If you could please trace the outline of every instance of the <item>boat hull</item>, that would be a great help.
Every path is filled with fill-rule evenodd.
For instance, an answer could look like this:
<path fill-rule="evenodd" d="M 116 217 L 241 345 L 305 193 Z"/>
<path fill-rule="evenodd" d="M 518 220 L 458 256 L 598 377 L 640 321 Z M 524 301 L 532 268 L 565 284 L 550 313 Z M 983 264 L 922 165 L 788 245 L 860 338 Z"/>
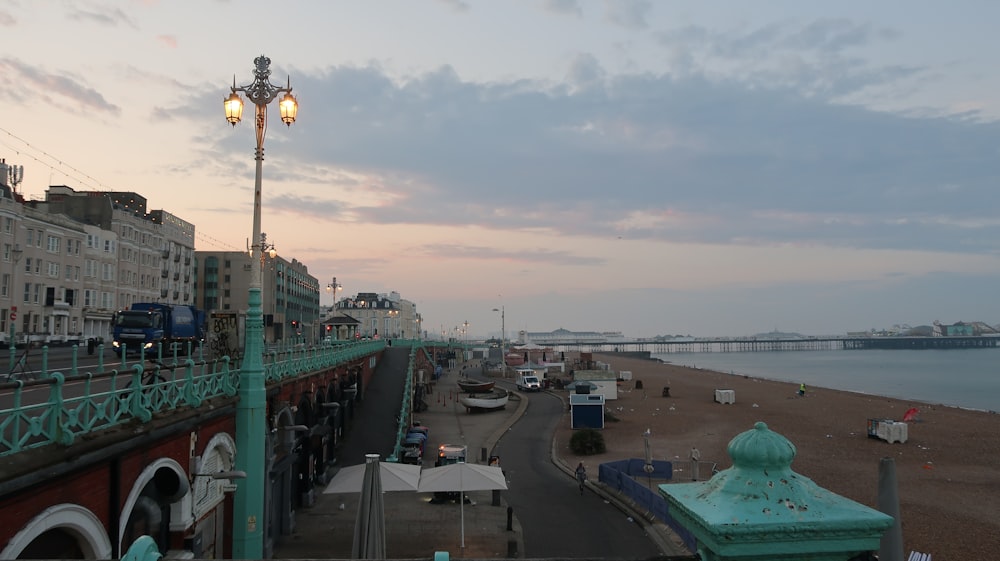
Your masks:
<path fill-rule="evenodd" d="M 459 380 L 457 383 L 462 391 L 466 393 L 486 393 L 492 391 L 496 382 L 492 381 L 473 380 L 469 379 L 467 380 Z"/>
<path fill-rule="evenodd" d="M 465 395 L 459 398 L 460 403 L 469 411 L 476 410 L 486 410 L 501 409 L 505 407 L 509 398 L 509 394 L 506 390 L 498 389 L 491 392 Z"/>

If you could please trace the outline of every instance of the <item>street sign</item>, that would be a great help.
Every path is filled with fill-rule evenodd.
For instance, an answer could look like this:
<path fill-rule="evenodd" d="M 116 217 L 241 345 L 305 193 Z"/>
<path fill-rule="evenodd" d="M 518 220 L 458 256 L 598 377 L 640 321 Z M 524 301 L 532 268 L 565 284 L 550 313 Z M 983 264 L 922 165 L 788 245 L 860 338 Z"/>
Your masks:
<path fill-rule="evenodd" d="M 16 320 L 17 316 L 16 312 L 12 311 L 9 315 L 9 319 L 12 321 Z"/>

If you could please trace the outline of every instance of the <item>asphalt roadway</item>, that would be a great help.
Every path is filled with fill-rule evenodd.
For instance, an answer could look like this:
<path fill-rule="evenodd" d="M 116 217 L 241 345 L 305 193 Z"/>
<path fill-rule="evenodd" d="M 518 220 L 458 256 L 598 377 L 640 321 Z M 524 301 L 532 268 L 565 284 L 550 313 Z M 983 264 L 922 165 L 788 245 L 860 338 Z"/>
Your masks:
<path fill-rule="evenodd" d="M 431 559 L 438 552 L 447 552 L 451 558 L 480 559 L 523 558 L 524 538 L 520 523 L 505 501 L 503 492 L 475 491 L 467 493 L 464 508 L 455 502 L 434 504 L 430 493 L 388 492 L 384 494 L 387 552 L 388 559 Z M 469 414 L 457 400 L 456 380 L 464 373 L 461 366 L 447 371 L 436 381 L 426 399 L 430 409 L 413 415 L 413 419 L 430 428 L 423 467 L 433 467 L 435 451 L 440 444 L 465 444 L 468 449 L 468 462 L 485 464 L 489 454 L 511 425 L 523 415 L 529 401 L 513 392 L 506 409 Z M 396 421 L 407 369 L 409 348 L 389 348 L 350 420 L 351 425 L 338 451 L 338 462 L 328 472 L 331 479 L 340 467 L 361 464 L 368 453 L 377 453 L 384 459 L 391 454 L 395 443 Z M 323 494 L 323 486 L 316 486 L 314 505 L 296 510 L 293 534 L 281 538 L 272 555 L 276 559 L 350 559 L 357 512 L 359 494 Z M 678 550 L 671 532 L 663 525 L 643 520 L 637 511 L 635 515 L 664 556 L 689 553 Z M 572 484 L 572 468 L 553 453 L 553 463 L 567 474 L 567 486 Z M 629 506 L 588 483 L 591 490 L 605 494 L 605 499 L 629 513 Z M 479 372 L 479 365 L 466 364 L 465 368 Z"/>

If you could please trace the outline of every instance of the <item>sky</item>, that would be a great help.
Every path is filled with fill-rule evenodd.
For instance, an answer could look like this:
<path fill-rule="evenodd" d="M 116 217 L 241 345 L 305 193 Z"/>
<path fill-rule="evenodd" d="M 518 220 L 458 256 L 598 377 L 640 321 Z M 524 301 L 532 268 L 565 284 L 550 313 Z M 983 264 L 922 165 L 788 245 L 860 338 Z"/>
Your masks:
<path fill-rule="evenodd" d="M 558 0 L 172 1 L 0 0 L 0 158 L 25 167 L 21 193 L 40 200 L 49 184 L 84 190 L 132 191 L 196 226 L 196 250 L 245 250 L 252 228 L 255 139 L 251 104 L 235 128 L 226 122 L 222 103 L 232 87 L 251 84 L 256 56 L 270 57 L 273 84 L 292 87 L 300 105 L 297 122 L 286 128 L 271 103 L 264 149 L 261 227 L 283 257 L 302 261 L 325 288 L 335 276 L 345 295 L 395 292 L 416 303 L 428 336 L 451 335 L 468 321 L 468 337 L 515 336 L 518 331 L 619 331 L 629 338 L 661 335 L 746 336 L 775 330 L 813 335 L 963 321 L 1000 322 L 1000 194 L 1000 74 L 996 70 L 1000 3 L 984 1 L 784 1 Z"/>

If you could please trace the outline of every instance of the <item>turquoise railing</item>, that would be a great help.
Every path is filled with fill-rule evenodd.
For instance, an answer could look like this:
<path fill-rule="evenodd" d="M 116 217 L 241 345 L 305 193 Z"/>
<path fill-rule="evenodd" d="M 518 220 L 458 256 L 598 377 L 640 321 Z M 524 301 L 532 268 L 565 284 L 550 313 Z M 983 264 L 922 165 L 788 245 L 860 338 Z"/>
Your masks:
<path fill-rule="evenodd" d="M 142 361 L 131 364 L 123 360 L 121 368 L 105 372 L 100 361 L 95 372 L 80 372 L 75 359 L 78 349 L 74 347 L 74 361 L 67 374 L 47 371 L 47 348 L 42 348 L 43 366 L 38 379 L 0 382 L 0 453 L 0 457 L 55 444 L 69 446 L 82 435 L 115 427 L 137 420 L 147 423 L 155 414 L 187 406 L 196 408 L 206 400 L 222 396 L 235 397 L 239 386 L 239 363 L 226 357 L 212 360 L 179 360 L 175 354 L 170 365 L 158 360 L 151 369 Z M 294 346 L 272 350 L 265 358 L 265 378 L 268 383 L 342 365 L 373 354 L 384 348 L 385 342 L 376 340 L 313 348 L 298 348 Z"/>
<path fill-rule="evenodd" d="M 400 413 L 398 415 L 398 424 L 396 440 L 392 455 L 387 458 L 387 462 L 400 462 L 403 451 L 403 444 L 410 427 L 409 421 L 412 408 L 412 401 L 414 378 L 414 367 L 418 353 L 422 352 L 429 358 L 433 355 L 428 351 L 422 340 L 402 341 L 398 343 L 394 340 L 394 345 L 410 345 L 410 351 L 406 377 L 402 397 Z"/>

